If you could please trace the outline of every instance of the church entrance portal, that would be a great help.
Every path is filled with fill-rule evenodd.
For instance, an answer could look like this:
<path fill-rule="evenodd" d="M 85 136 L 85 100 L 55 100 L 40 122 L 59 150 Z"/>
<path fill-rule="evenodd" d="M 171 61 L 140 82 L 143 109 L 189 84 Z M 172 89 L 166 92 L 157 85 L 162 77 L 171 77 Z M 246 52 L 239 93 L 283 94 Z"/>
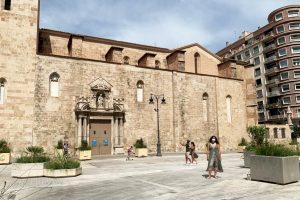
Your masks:
<path fill-rule="evenodd" d="M 90 123 L 90 143 L 92 147 L 92 155 L 104 155 L 111 154 L 111 120 L 91 120 Z"/>

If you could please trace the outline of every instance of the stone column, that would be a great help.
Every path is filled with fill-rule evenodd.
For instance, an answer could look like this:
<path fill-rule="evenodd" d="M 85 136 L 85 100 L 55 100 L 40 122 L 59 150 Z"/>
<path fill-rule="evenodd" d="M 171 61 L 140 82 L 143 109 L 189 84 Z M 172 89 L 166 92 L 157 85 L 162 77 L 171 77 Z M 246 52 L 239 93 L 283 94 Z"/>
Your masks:
<path fill-rule="evenodd" d="M 77 135 L 78 141 L 77 142 L 78 148 L 81 144 L 82 136 L 82 119 L 79 115 L 77 124 L 78 128 L 77 131 Z"/>
<path fill-rule="evenodd" d="M 118 131 L 119 133 L 118 128 L 119 130 L 118 122 L 118 118 L 114 118 L 114 128 L 113 133 L 114 145 L 115 147 L 118 143 Z"/>
<path fill-rule="evenodd" d="M 87 119 L 85 116 L 83 119 L 83 139 L 86 140 L 87 140 Z"/>
<path fill-rule="evenodd" d="M 120 118 L 120 125 L 119 140 L 119 145 L 123 146 L 123 141 L 124 131 L 123 122 L 123 118 Z"/>
<path fill-rule="evenodd" d="M 87 120 L 86 133 L 87 135 L 86 136 L 87 138 L 86 139 L 88 143 L 89 145 L 90 143 L 90 139 L 89 141 L 90 135 L 90 130 L 89 126 L 90 128 L 89 122 L 90 124 L 89 120 Z"/>

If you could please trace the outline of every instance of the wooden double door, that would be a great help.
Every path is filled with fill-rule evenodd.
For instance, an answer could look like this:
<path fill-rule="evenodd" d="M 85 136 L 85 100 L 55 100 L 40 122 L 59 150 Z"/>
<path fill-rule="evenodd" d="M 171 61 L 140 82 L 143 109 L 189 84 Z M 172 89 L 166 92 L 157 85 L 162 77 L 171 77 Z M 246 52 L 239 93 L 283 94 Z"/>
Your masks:
<path fill-rule="evenodd" d="M 111 153 L 111 146 L 112 148 L 111 139 L 111 120 L 90 120 L 90 144 L 92 148 L 92 155 L 110 155 Z"/>

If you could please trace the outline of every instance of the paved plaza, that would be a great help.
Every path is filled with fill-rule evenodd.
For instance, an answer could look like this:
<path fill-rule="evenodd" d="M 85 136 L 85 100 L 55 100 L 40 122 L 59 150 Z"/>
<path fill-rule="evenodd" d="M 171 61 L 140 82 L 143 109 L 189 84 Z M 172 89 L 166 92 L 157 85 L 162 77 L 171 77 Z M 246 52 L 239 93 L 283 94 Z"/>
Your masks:
<path fill-rule="evenodd" d="M 184 163 L 183 154 L 165 155 L 161 158 L 157 157 L 136 158 L 132 161 L 125 161 L 125 157 L 102 157 L 87 161 L 82 162 L 83 172 L 81 176 L 69 178 L 47 178 L 15 179 L 10 177 L 11 166 L 0 166 L 0 187 L 5 180 L 9 188 L 6 194 L 10 192 L 17 194 L 15 199 L 53 199 L 57 200 L 62 199 L 120 199 L 124 200 L 128 199 L 158 199 L 162 200 L 169 199 L 208 199 L 221 200 L 252 199 L 259 200 L 300 199 L 300 182 L 282 186 L 268 183 L 254 181 L 250 181 L 246 179 L 249 169 L 241 167 L 243 166 L 242 154 L 235 153 L 223 154 L 223 163 L 224 173 L 219 174 L 219 178 L 215 179 L 207 179 L 207 172 L 205 171 L 207 164 L 204 155 L 200 155 L 198 165 L 194 165 L 186 166 Z M 4 199 L 8 199 L 6 195 Z"/>

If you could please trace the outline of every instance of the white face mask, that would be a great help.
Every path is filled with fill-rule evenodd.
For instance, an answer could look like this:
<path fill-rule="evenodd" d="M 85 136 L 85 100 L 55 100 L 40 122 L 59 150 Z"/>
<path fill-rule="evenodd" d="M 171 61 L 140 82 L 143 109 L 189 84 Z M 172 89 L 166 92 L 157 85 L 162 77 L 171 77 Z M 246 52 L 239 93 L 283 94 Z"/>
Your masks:
<path fill-rule="evenodd" d="M 214 137 L 212 140 L 212 143 L 215 143 L 216 139 Z"/>

